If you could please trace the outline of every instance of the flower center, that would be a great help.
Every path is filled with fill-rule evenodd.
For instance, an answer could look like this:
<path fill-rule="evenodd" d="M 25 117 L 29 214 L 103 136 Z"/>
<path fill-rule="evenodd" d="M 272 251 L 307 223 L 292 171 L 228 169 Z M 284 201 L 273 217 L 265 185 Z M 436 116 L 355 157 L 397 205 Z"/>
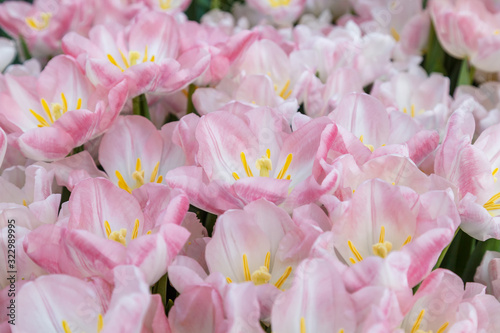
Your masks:
<path fill-rule="evenodd" d="M 410 114 L 412 118 L 415 117 L 416 114 L 415 109 L 415 105 L 413 104 L 411 104 L 410 109 Z M 403 113 L 408 114 L 408 111 L 406 107 L 403 108 Z M 425 112 L 425 111 L 426 110 L 422 109 L 418 111 L 418 114 L 421 114 Z"/>
<path fill-rule="evenodd" d="M 41 98 L 41 104 L 45 113 L 45 117 L 36 112 L 31 109 L 29 111 L 36 119 L 39 122 L 38 127 L 48 127 L 52 125 L 56 121 L 64 114 L 68 111 L 68 105 L 67 100 L 64 93 L 61 93 L 61 100 L 62 104 L 60 103 L 51 103 L 49 107 L 49 105 L 45 99 Z M 74 109 L 78 110 L 81 108 L 82 102 L 81 98 L 78 98 L 76 108 Z"/>
<path fill-rule="evenodd" d="M 290 0 L 268 0 L 272 8 L 275 8 L 283 6 L 288 6 L 290 2 Z"/>
<path fill-rule="evenodd" d="M 141 163 L 141 159 L 137 157 L 136 165 L 135 169 L 131 176 L 135 183 L 131 188 L 124 179 L 121 173 L 116 169 L 115 174 L 118 179 L 118 186 L 123 189 L 132 194 L 132 190 L 140 187 L 145 184 L 145 172 L 142 168 Z M 163 179 L 162 175 L 158 176 L 159 162 L 157 162 L 152 172 L 149 182 L 161 183 Z"/>
<path fill-rule="evenodd" d="M 266 150 L 266 155 L 263 156 L 256 161 L 256 167 L 259 171 L 259 177 L 269 177 L 272 167 L 271 154 L 269 149 Z M 285 177 L 285 175 L 291 163 L 293 156 L 292 154 L 288 154 L 284 165 L 276 178 L 279 179 L 289 179 L 291 178 L 290 174 Z M 246 157 L 244 152 L 241 152 L 240 156 L 245 172 L 248 177 L 253 177 L 253 174 L 247 162 Z M 240 176 L 234 171 L 232 174 L 235 180 L 239 180 Z"/>
<path fill-rule="evenodd" d="M 170 9 L 171 7 L 171 0 L 159 0 L 159 4 L 161 9 L 164 10 Z"/>
<path fill-rule="evenodd" d="M 123 72 L 125 71 L 125 69 L 129 68 L 134 65 L 136 65 L 141 58 L 141 54 L 137 51 L 129 51 L 128 57 L 128 59 L 120 49 L 119 51 L 123 63 L 125 67 L 126 68 L 124 68 L 118 64 L 118 63 L 111 54 L 107 55 L 109 61 Z M 145 48 L 144 55 L 142 58 L 141 64 L 149 61 L 154 62 L 155 60 L 155 56 L 153 55 L 148 61 L 148 48 L 146 44 Z"/>
<path fill-rule="evenodd" d="M 40 13 L 38 17 L 33 16 L 27 17 L 25 19 L 26 24 L 31 28 L 34 30 L 39 31 L 43 30 L 47 28 L 50 22 L 52 15 L 51 13 L 43 12 L 41 13 Z"/>
<path fill-rule="evenodd" d="M 393 246 L 391 242 L 385 240 L 385 227 L 381 225 L 381 229 L 378 242 L 372 245 L 372 250 L 373 254 L 378 256 L 384 258 L 389 254 Z M 363 258 L 350 239 L 348 241 L 349 250 L 350 249 L 354 256 L 349 258 L 350 262 L 354 264 L 363 260 Z M 412 237 L 408 236 L 402 246 L 403 247 L 411 241 Z"/>
<path fill-rule="evenodd" d="M 108 220 L 104 221 L 104 225 L 106 233 L 108 239 L 116 241 L 120 243 L 125 246 L 127 245 L 126 238 L 127 233 L 127 229 L 123 228 L 122 228 L 118 231 L 112 231 L 108 221 L 106 221 Z M 136 239 L 138 235 L 138 231 L 139 227 L 140 224 L 138 219 L 136 219 L 134 225 L 134 227 L 132 233 L 131 240 Z M 148 231 L 147 234 L 151 234 L 151 231 Z"/>
<path fill-rule="evenodd" d="M 483 206 L 488 212 L 492 217 L 493 217 L 497 216 L 495 212 L 495 211 L 500 209 L 500 203 L 498 203 L 500 200 L 500 192 L 491 197 Z"/>
<path fill-rule="evenodd" d="M 97 323 L 97 333 L 101 332 L 101 331 L 103 327 L 103 316 L 100 314 L 98 314 Z M 62 327 L 64 331 L 64 333 L 72 333 L 72 331 L 69 326 L 66 320 L 62 320 Z"/>
<path fill-rule="evenodd" d="M 268 284 L 272 277 L 269 271 L 270 269 L 270 264 L 271 256 L 270 252 L 267 252 L 264 262 L 264 266 L 261 266 L 251 274 L 249 268 L 247 255 L 243 253 L 243 267 L 244 271 L 245 281 L 252 281 L 256 285 Z M 285 271 L 274 284 L 279 290 L 290 275 L 292 270 L 292 266 L 288 266 Z M 232 281 L 228 276 L 226 279 L 228 283 L 232 283 Z"/>
<path fill-rule="evenodd" d="M 420 325 L 424 316 L 426 310 L 422 309 L 417 318 L 413 326 L 412 327 L 411 333 L 433 333 L 431 330 L 427 331 L 420 330 Z M 443 333 L 449 324 L 449 322 L 445 322 L 437 331 L 436 333 Z"/>

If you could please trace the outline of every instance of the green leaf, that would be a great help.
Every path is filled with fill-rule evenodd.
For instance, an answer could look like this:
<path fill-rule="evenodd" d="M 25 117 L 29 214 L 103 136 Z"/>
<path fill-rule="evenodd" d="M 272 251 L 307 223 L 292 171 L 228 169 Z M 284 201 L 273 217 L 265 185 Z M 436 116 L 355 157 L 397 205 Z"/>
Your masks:
<path fill-rule="evenodd" d="M 494 239 L 493 238 L 485 241 L 479 241 L 474 250 L 468 261 L 464 271 L 462 275 L 462 279 L 466 282 L 472 282 L 476 271 L 482 260 L 486 251 L 495 251 L 500 252 L 500 240 Z"/>
<path fill-rule="evenodd" d="M 471 85 L 473 80 L 473 71 L 471 67 L 469 67 L 469 64 L 467 59 L 463 59 L 461 64 L 458 79 L 456 86 L 465 85 Z"/>
<path fill-rule="evenodd" d="M 152 288 L 152 293 L 161 295 L 163 306 L 164 304 L 165 309 L 167 309 L 168 300 L 167 295 L 168 280 L 167 273 L 161 277 L 158 281 Z"/>
<path fill-rule="evenodd" d="M 444 65 L 446 54 L 440 44 L 435 31 L 433 24 L 431 24 L 427 48 L 427 52 L 425 58 L 423 66 L 427 73 L 437 72 L 446 75 L 447 73 Z"/>

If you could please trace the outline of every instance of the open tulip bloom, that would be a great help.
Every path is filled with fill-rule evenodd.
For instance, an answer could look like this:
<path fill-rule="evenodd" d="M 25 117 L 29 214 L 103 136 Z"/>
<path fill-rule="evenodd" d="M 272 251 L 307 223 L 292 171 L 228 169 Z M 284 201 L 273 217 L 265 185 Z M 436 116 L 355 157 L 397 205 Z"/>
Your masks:
<path fill-rule="evenodd" d="M 0 332 L 261 333 L 500 333 L 500 31 L 500 2 L 493 0 L 101 0 L 4 0 L 0 5 L 0 304 Z"/>

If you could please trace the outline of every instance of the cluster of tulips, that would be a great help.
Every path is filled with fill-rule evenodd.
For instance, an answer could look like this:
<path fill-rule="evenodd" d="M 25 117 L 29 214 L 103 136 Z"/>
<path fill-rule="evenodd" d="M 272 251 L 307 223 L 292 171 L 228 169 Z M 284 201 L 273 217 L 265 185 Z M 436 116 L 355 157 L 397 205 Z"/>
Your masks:
<path fill-rule="evenodd" d="M 0 6 L 0 109 L 0 332 L 241 333 L 366 333 L 447 333 L 500 332 L 500 110 L 500 2 L 492 0 L 252 0 L 244 2 L 211 1 L 211 9 L 194 18 L 201 0 L 37 0 L 31 2 L 5 1 Z"/>

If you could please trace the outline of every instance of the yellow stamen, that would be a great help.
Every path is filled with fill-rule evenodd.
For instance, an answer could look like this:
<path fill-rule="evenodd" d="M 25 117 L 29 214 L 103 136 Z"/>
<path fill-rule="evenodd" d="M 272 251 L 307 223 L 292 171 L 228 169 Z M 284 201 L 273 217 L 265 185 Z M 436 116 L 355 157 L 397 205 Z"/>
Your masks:
<path fill-rule="evenodd" d="M 412 239 L 411 234 L 410 237 L 409 235 L 405 241 L 402 246 L 404 246 L 408 244 Z"/>
<path fill-rule="evenodd" d="M 155 56 L 153 55 L 150 60 L 152 62 L 156 61 L 155 60 Z"/>
<path fill-rule="evenodd" d="M 61 99 L 63 103 L 63 107 L 64 113 L 68 111 L 68 106 L 66 98 L 64 93 L 61 93 Z"/>
<path fill-rule="evenodd" d="M 269 252 L 267 252 L 265 259 L 265 265 L 269 272 L 270 266 L 271 253 Z"/>
<path fill-rule="evenodd" d="M 153 232 L 150 230 L 145 234 L 149 235 Z"/>
<path fill-rule="evenodd" d="M 369 148 L 372 153 L 374 150 L 374 146 L 369 144 L 363 144 L 368 148 Z M 364 138 L 362 134 L 360 137 L 361 138 L 359 138 L 362 143 L 364 143 Z"/>
<path fill-rule="evenodd" d="M 245 171 L 248 177 L 253 177 L 253 176 L 252 172 L 247 163 L 245 153 L 243 152 L 242 151 L 240 155 L 242 163 L 245 169 Z"/>
<path fill-rule="evenodd" d="M 145 184 L 144 178 L 145 172 L 146 171 L 142 170 L 140 158 L 137 158 L 135 170 L 132 174 L 132 178 L 134 179 L 139 186 L 134 187 L 136 188 L 141 186 Z"/>
<path fill-rule="evenodd" d="M 286 280 L 290 275 L 292 270 L 292 267 L 290 266 L 288 266 L 283 274 L 278 280 L 275 284 L 275 286 L 279 289 L 280 289 Z"/>
<path fill-rule="evenodd" d="M 30 111 L 33 115 L 39 122 L 42 127 L 45 126 L 50 126 L 50 124 L 40 115 L 31 109 L 30 110 Z"/>
<path fill-rule="evenodd" d="M 421 322 L 425 313 L 425 311 L 426 310 L 422 309 L 417 318 L 417 319 L 412 327 L 411 333 L 415 333 L 419 330 Z"/>
<path fill-rule="evenodd" d="M 446 329 L 449 324 L 449 322 L 445 322 L 437 331 L 436 333 L 443 333 L 445 329 Z"/>
<path fill-rule="evenodd" d="M 305 319 L 306 318 L 302 317 L 300 319 L 300 333 L 306 333 L 306 330 Z"/>
<path fill-rule="evenodd" d="M 98 314 L 97 331 L 99 333 L 100 333 L 103 327 L 103 318 L 102 314 Z"/>
<path fill-rule="evenodd" d="M 145 51 L 144 56 L 142 60 L 143 64 L 145 62 L 147 62 L 148 58 L 147 52 L 148 48 L 147 44 L 145 47 Z"/>
<path fill-rule="evenodd" d="M 41 101 L 42 106 L 47 115 L 48 115 L 51 122 L 52 124 L 54 121 L 52 117 L 51 112 L 51 111 L 46 100 L 42 98 Z"/>
<path fill-rule="evenodd" d="M 245 281 L 251 281 L 251 277 L 249 268 L 248 264 L 247 255 L 245 254 L 243 254 L 243 264 L 245 279 Z"/>
<path fill-rule="evenodd" d="M 132 193 L 132 191 L 131 189 L 125 181 L 123 177 L 119 171 L 117 170 L 116 169 L 115 174 L 118 179 L 118 185 L 121 189 L 125 190 L 130 193 Z"/>
<path fill-rule="evenodd" d="M 119 50 L 119 52 L 123 62 L 124 63 L 126 68 L 129 68 L 130 67 L 129 63 L 127 59 L 121 50 Z"/>
<path fill-rule="evenodd" d="M 492 216 L 497 216 L 493 214 L 493 211 L 498 210 L 500 209 L 500 204 L 496 203 L 500 198 L 500 192 L 491 197 L 483 206 L 490 214 Z"/>
<path fill-rule="evenodd" d="M 348 240 L 348 245 L 351 251 L 354 255 L 358 262 L 359 262 L 363 260 L 363 258 L 360 254 L 356 248 L 350 240 Z"/>
<path fill-rule="evenodd" d="M 288 6 L 290 2 L 290 0 L 268 0 L 270 5 L 274 8 L 282 6 Z"/>
<path fill-rule="evenodd" d="M 106 219 L 104 222 L 105 229 L 106 235 L 109 239 L 109 237 L 111 233 L 111 229 L 108 221 Z"/>
<path fill-rule="evenodd" d="M 25 21 L 29 27 L 35 30 L 40 31 L 48 27 L 52 15 L 51 13 L 47 13 L 43 12 L 45 13 L 40 13 L 40 16 L 41 20 L 39 20 L 32 16 L 33 17 L 26 17 Z"/>
<path fill-rule="evenodd" d="M 119 65 L 111 54 L 108 54 L 107 56 L 109 61 L 114 65 L 119 68 L 123 73 L 124 71 L 124 69 Z"/>
<path fill-rule="evenodd" d="M 286 82 L 285 86 L 284 86 L 279 95 L 281 97 L 284 99 L 288 98 L 290 96 L 291 92 L 290 90 L 288 93 L 286 93 L 289 87 L 290 83 L 290 79 L 289 78 Z"/>
<path fill-rule="evenodd" d="M 412 118 L 415 117 L 415 106 L 413 103 L 411 106 L 411 116 Z"/>
<path fill-rule="evenodd" d="M 139 223 L 139 219 L 136 219 L 134 225 L 133 231 L 132 234 L 131 239 L 136 239 L 138 235 Z"/>
<path fill-rule="evenodd" d="M 163 177 L 164 176 L 160 175 L 157 180 L 156 183 L 157 183 L 161 184 L 163 179 Z"/>
<path fill-rule="evenodd" d="M 226 277 L 226 280 L 228 284 L 232 283 L 232 279 L 228 277 Z"/>
<path fill-rule="evenodd" d="M 234 179 L 237 180 L 241 179 L 240 178 L 236 172 L 233 172 L 232 174 Z"/>
<path fill-rule="evenodd" d="M 344 333 L 344 329 L 340 329 L 338 333 Z"/>
<path fill-rule="evenodd" d="M 155 166 L 151 176 L 150 178 L 150 182 L 155 182 L 159 168 L 159 162 L 157 162 Z"/>
<path fill-rule="evenodd" d="M 82 103 L 82 101 L 80 97 L 77 101 L 76 111 L 77 109 L 78 111 L 81 107 Z"/>
<path fill-rule="evenodd" d="M 391 32 L 392 37 L 398 42 L 400 40 L 400 36 L 398 32 L 397 32 L 395 28 L 392 27 L 390 32 Z"/>
<path fill-rule="evenodd" d="M 71 329 L 70 329 L 68 324 L 67 321 L 63 320 L 62 321 L 62 326 L 65 333 L 72 333 Z"/>
<path fill-rule="evenodd" d="M 497 177 L 495 176 L 499 169 L 498 167 L 494 169 L 492 173 L 492 175 L 495 183 L 496 181 L 497 183 Z"/>
<path fill-rule="evenodd" d="M 25 199 L 23 199 L 23 205 L 26 206 L 27 206 L 27 203 Z"/>
<path fill-rule="evenodd" d="M 293 158 L 293 156 L 290 152 L 290 154 L 288 154 L 284 165 L 280 172 L 279 173 L 277 177 L 277 179 L 282 179 L 285 175 L 290 165 Z"/>
<path fill-rule="evenodd" d="M 385 233 L 385 227 L 383 226 L 381 226 L 381 231 L 379 237 L 379 241 L 380 243 L 384 243 Z"/>

